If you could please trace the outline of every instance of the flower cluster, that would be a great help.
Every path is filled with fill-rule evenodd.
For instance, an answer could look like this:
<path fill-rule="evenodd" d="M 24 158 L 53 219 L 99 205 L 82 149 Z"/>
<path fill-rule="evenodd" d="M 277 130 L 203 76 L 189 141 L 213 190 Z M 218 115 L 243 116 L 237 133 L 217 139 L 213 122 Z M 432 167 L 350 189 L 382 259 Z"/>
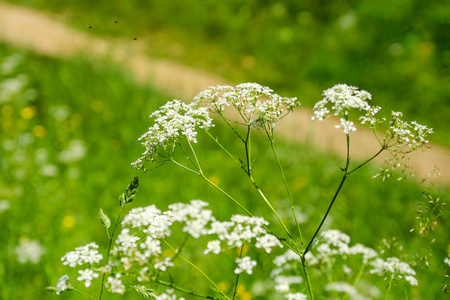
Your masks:
<path fill-rule="evenodd" d="M 377 106 L 371 106 L 368 101 L 372 98 L 371 94 L 364 90 L 360 90 L 356 87 L 343 84 L 338 84 L 323 92 L 323 99 L 317 102 L 314 107 L 314 115 L 312 119 L 322 120 L 327 117 L 332 115 L 340 117 L 340 123 L 336 125 L 336 128 L 342 128 L 345 134 L 349 134 L 357 129 L 353 121 L 349 121 L 350 112 L 355 111 L 359 113 L 359 123 L 367 125 L 371 128 L 376 128 L 385 122 L 387 118 L 377 118 L 377 113 L 382 109 Z M 412 151 L 429 142 L 426 139 L 429 134 L 433 133 L 432 129 L 413 121 L 409 123 L 401 119 L 403 113 L 397 112 L 392 112 L 390 121 L 389 122 L 390 126 L 383 141 L 379 140 L 386 148 L 395 147 L 409 147 Z"/>
<path fill-rule="evenodd" d="M 373 268 L 370 272 L 372 274 L 377 274 L 381 276 L 385 276 L 392 279 L 403 279 L 408 282 L 412 285 L 418 285 L 418 280 L 413 276 L 417 273 L 406 263 L 401 261 L 395 257 L 391 257 L 384 260 L 380 258 L 376 258 L 371 264 Z"/>
<path fill-rule="evenodd" d="M 63 275 L 58 281 L 55 287 L 48 287 L 47 289 L 56 293 L 56 295 L 60 295 L 61 293 L 65 291 L 69 291 L 73 289 L 73 286 L 70 284 L 69 280 L 71 278 L 67 275 Z"/>
<path fill-rule="evenodd" d="M 164 272 L 175 266 L 171 253 L 163 250 L 164 243 L 169 246 L 166 238 L 170 236 L 172 232 L 171 227 L 176 223 L 180 224 L 183 231 L 197 240 L 200 236 L 207 236 L 211 238 L 205 247 L 204 254 L 211 253 L 218 254 L 230 248 L 241 247 L 247 243 L 252 243 L 269 254 L 274 247 L 283 247 L 277 238 L 267 232 L 265 228 L 269 223 L 262 218 L 237 215 L 233 215 L 229 221 L 217 221 L 211 211 L 207 209 L 208 203 L 198 200 L 193 200 L 189 203 L 177 203 L 169 205 L 169 209 L 163 212 L 154 205 L 132 209 L 123 219 L 121 223 L 122 227 L 110 252 L 109 259 L 105 266 L 97 266 L 103 257 L 98 252 L 98 246 L 94 243 L 79 247 L 63 256 L 62 260 L 63 264 L 72 267 L 88 265 L 90 267 L 79 270 L 77 280 L 83 282 L 86 287 L 91 286 L 91 281 L 99 276 L 98 271 L 106 275 L 105 288 L 112 293 L 125 294 L 127 284 L 125 280 L 137 280 L 139 285 L 136 291 L 142 291 L 141 285 L 153 281 Z M 235 273 L 239 274 L 244 272 L 250 275 L 257 263 L 248 256 L 235 259 L 236 264 Z M 177 299 L 174 294 L 168 293 L 159 295 L 157 299 Z"/>
<path fill-rule="evenodd" d="M 301 104 L 296 98 L 292 98 L 282 97 L 274 93 L 270 88 L 254 83 L 243 83 L 235 87 L 229 86 L 217 86 L 211 87 L 197 95 L 193 100 L 197 103 L 202 103 L 208 105 L 211 111 L 215 112 L 222 116 L 224 111 L 227 106 L 232 106 L 236 109 L 246 126 L 263 129 L 274 127 L 276 122 Z"/>
<path fill-rule="evenodd" d="M 234 274 L 239 274 L 243 272 L 245 272 L 250 275 L 252 274 L 254 266 L 255 267 L 257 263 L 258 262 L 251 260 L 251 258 L 247 256 L 242 258 L 237 258 L 235 262 L 236 262 L 238 266 L 237 267 L 234 272 L 236 273 Z"/>
<path fill-rule="evenodd" d="M 392 118 L 390 122 L 390 127 L 388 132 L 396 143 L 395 146 L 405 146 L 410 148 L 414 150 L 428 143 L 427 136 L 433 133 L 433 130 L 424 125 L 419 124 L 413 120 L 410 124 L 400 118 L 404 116 L 401 112 L 391 112 Z"/>
<path fill-rule="evenodd" d="M 371 99 L 371 94 L 366 91 L 362 90 L 361 91 L 356 87 L 343 84 L 338 84 L 324 91 L 323 94 L 324 98 L 316 103 L 314 107 L 314 115 L 313 119 L 317 119 L 322 120 L 331 114 L 338 116 L 347 117 L 351 110 L 370 111 L 371 107 L 367 101 Z"/>
<path fill-rule="evenodd" d="M 342 272 L 342 278 L 345 278 L 355 273 L 363 272 L 367 266 L 370 274 L 381 274 L 398 279 L 403 279 L 412 285 L 416 285 L 417 281 L 414 277 L 415 273 L 408 264 L 402 262 L 397 258 L 389 258 L 385 261 L 381 259 L 376 251 L 361 244 L 356 244 L 350 247 L 350 237 L 338 230 L 326 230 L 317 241 L 312 251 L 307 253 L 306 258 L 308 266 L 317 268 L 325 272 L 331 272 L 335 275 L 338 272 Z M 301 276 L 291 274 L 298 269 L 299 257 L 293 251 L 289 250 L 282 255 L 276 257 L 273 261 L 276 267 L 272 271 L 271 276 L 275 282 L 275 288 L 277 292 L 284 293 L 291 292 L 292 285 L 301 283 L 303 281 Z M 331 282 L 324 287 L 324 290 L 331 292 L 345 293 L 354 298 L 374 297 L 378 292 L 374 287 L 364 289 L 364 292 L 358 291 L 354 285 L 346 282 Z M 359 265 L 361 269 L 356 272 L 347 266 L 346 262 L 352 260 L 352 265 Z"/>
<path fill-rule="evenodd" d="M 36 264 L 40 261 L 46 250 L 38 240 L 31 240 L 28 238 L 24 237 L 20 239 L 19 244 L 15 249 L 17 257 L 17 261 L 22 264 L 28 263 Z"/>
<path fill-rule="evenodd" d="M 76 248 L 75 251 L 71 251 L 65 254 L 61 259 L 64 265 L 68 265 L 73 268 L 78 265 L 91 264 L 95 264 L 100 262 L 103 257 L 98 251 L 98 245 L 95 243 L 89 243 L 88 245 L 82 246 Z"/>
<path fill-rule="evenodd" d="M 197 132 L 197 128 L 203 129 L 207 129 L 213 126 L 212 121 L 206 108 L 200 107 L 196 103 L 186 104 L 178 100 L 174 100 L 167 103 L 158 110 L 151 114 L 149 118 L 154 118 L 154 125 L 147 130 L 140 138 L 141 143 L 145 150 L 141 157 L 132 164 L 136 169 L 144 169 L 144 161 L 156 162 L 159 154 L 172 155 L 177 143 L 183 138 L 192 143 L 196 143 Z M 163 149 L 163 153 L 159 153 L 159 149 Z"/>

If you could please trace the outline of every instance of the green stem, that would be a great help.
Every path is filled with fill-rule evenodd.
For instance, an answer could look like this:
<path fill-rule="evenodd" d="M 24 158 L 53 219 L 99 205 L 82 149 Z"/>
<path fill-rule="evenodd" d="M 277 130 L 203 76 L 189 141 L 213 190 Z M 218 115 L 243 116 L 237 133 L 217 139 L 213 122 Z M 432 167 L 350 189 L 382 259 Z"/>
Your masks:
<path fill-rule="evenodd" d="M 109 244 L 106 259 L 106 264 L 108 264 L 110 253 L 114 236 L 116 230 L 120 221 L 121 215 L 124 207 L 122 206 L 120 210 L 119 214 L 112 232 L 110 236 L 109 237 Z M 101 300 L 104 287 L 104 283 L 106 275 L 106 273 L 104 273 L 102 277 L 102 280 L 100 294 L 98 299 Z"/>
<path fill-rule="evenodd" d="M 174 289 L 183 293 L 187 294 L 200 298 L 218 300 L 222 299 L 211 296 L 200 294 L 196 292 L 192 291 L 186 289 L 176 285 L 173 283 L 166 282 L 158 279 L 156 280 L 154 280 L 154 282 L 160 284 Z"/>
<path fill-rule="evenodd" d="M 393 277 L 391 277 L 389 283 L 387 287 L 387 291 L 385 295 L 384 300 L 387 300 L 389 297 L 392 285 Z"/>
<path fill-rule="evenodd" d="M 177 250 L 170 245 L 166 240 L 163 240 L 163 241 L 174 253 L 178 253 L 178 258 L 179 257 L 182 259 L 201 274 L 213 285 L 217 292 L 218 292 L 224 296 L 226 300 L 227 299 L 230 300 L 226 294 L 220 290 L 213 280 L 207 275 L 199 268 L 194 264 L 186 258 L 183 255 L 179 254 Z"/>
<path fill-rule="evenodd" d="M 278 220 L 289 237 L 294 244 L 295 246 L 295 242 L 294 239 L 292 235 L 272 205 L 266 197 L 262 191 L 256 183 L 252 176 L 249 176 L 250 181 L 251 181 L 255 188 L 268 206 L 274 214 Z"/>
<path fill-rule="evenodd" d="M 380 153 L 386 149 L 385 145 L 384 147 L 383 145 L 382 148 L 375 154 L 370 158 L 358 166 L 356 167 L 352 170 L 346 173 L 349 175 L 362 167 L 374 159 L 380 154 L 382 154 Z"/>
<path fill-rule="evenodd" d="M 250 216 L 253 217 L 253 214 L 249 211 L 241 204 L 235 199 L 210 180 L 202 173 L 197 174 L 199 175 L 207 182 L 213 187 L 219 191 L 224 195 L 231 200 L 243 210 Z"/>
<path fill-rule="evenodd" d="M 247 172 L 248 176 L 251 176 L 251 129 L 248 125 L 247 130 L 247 135 L 245 141 L 245 149 L 247 165 Z"/>
<path fill-rule="evenodd" d="M 92 299 L 96 300 L 97 299 L 92 296 L 76 288 L 72 287 L 73 290 L 78 292 Z"/>
<path fill-rule="evenodd" d="M 329 205 L 327 210 L 320 223 L 304 252 L 303 251 L 303 256 L 307 254 L 310 251 L 314 241 L 327 217 L 339 193 L 348 175 L 349 174 L 345 173 L 340 183 L 338 188 L 333 197 Z"/>
<path fill-rule="evenodd" d="M 311 300 L 314 300 L 314 295 L 310 278 L 308 270 L 306 263 L 306 260 L 304 256 L 300 255 L 300 257 L 304 273 L 306 282 L 307 284 L 308 290 Z"/>
<path fill-rule="evenodd" d="M 241 162 L 234 157 L 218 140 L 218 139 L 213 137 L 209 131 L 210 130 L 205 130 L 208 135 L 214 140 L 223 151 L 235 161 L 238 165 L 242 167 Z"/>
<path fill-rule="evenodd" d="M 285 187 L 287 193 L 291 204 L 291 209 L 294 217 L 298 232 L 300 236 L 301 245 L 303 246 L 303 239 L 300 227 L 297 216 L 295 210 L 293 201 L 287 182 L 282 166 L 276 151 L 275 149 L 273 135 L 272 133 L 272 139 L 270 139 L 271 147 L 274 154 L 276 158 L 279 169 L 282 175 L 283 180 Z"/>
<path fill-rule="evenodd" d="M 194 158 L 196 162 L 197 168 L 200 173 L 202 173 L 202 170 L 198 159 L 192 145 L 190 141 L 188 139 L 188 143 L 194 156 Z"/>
<path fill-rule="evenodd" d="M 339 194 L 342 187 L 348 176 L 348 169 L 350 161 L 350 155 L 349 157 L 350 149 L 350 137 L 348 133 L 346 136 L 347 146 L 346 165 L 344 169 L 343 168 L 344 174 L 338 187 L 327 209 L 327 210 L 322 219 L 313 236 L 308 244 L 308 245 L 303 253 L 303 257 L 310 251 L 313 245 L 314 241 L 323 225 L 336 199 Z"/>
<path fill-rule="evenodd" d="M 240 274 L 239 272 L 236 276 L 236 279 L 234 288 L 233 297 L 232 299 L 234 300 L 236 296 L 237 290 L 239 279 Z M 239 256 L 240 258 L 242 257 L 242 253 L 244 248 L 244 244 L 243 246 L 242 244 Z"/>
<path fill-rule="evenodd" d="M 170 160 L 177 165 L 197 175 L 200 175 L 200 173 L 187 167 L 180 163 L 179 163 L 176 161 L 171 157 Z"/>

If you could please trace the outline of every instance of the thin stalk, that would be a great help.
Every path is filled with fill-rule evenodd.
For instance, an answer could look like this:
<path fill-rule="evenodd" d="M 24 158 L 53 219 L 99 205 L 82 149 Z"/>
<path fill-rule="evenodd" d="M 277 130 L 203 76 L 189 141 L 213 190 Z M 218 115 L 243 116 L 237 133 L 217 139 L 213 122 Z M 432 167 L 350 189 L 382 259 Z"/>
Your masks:
<path fill-rule="evenodd" d="M 111 248 L 115 232 L 120 222 L 121 215 L 124 207 L 121 207 L 121 208 L 111 235 L 109 235 L 109 244 L 106 259 L 106 264 L 108 264 Z M 101 300 L 104 287 L 104 283 L 106 275 L 106 273 L 104 273 L 102 277 L 101 289 L 100 291 L 99 298 L 97 299 Z"/>
<path fill-rule="evenodd" d="M 387 291 L 385 295 L 384 300 L 387 300 L 389 297 L 392 285 L 393 277 L 391 277 L 389 283 L 387 287 Z"/>
<path fill-rule="evenodd" d="M 219 115 L 225 122 L 230 128 L 238 137 L 243 143 L 245 143 L 244 139 L 241 136 L 228 121 L 224 115 L 218 110 L 219 114 Z"/>
<path fill-rule="evenodd" d="M 384 147 L 383 145 L 382 148 L 375 154 L 370 158 L 358 166 L 356 167 L 352 170 L 346 173 L 349 175 L 365 165 L 377 157 L 380 153 L 386 149 L 385 145 Z"/>
<path fill-rule="evenodd" d="M 251 129 L 248 125 L 247 131 L 247 135 L 245 141 L 245 147 L 247 166 L 247 172 L 248 176 L 251 176 Z"/>
<path fill-rule="evenodd" d="M 88 298 L 92 299 L 96 300 L 97 299 L 92 296 L 76 288 L 72 287 L 72 290 L 76 291 L 86 296 L 86 297 L 90 297 Z"/>
<path fill-rule="evenodd" d="M 241 162 L 234 157 L 218 140 L 217 138 L 214 138 L 208 130 L 205 130 L 208 135 L 213 139 L 224 152 L 233 159 L 236 163 L 242 167 L 242 166 Z"/>
<path fill-rule="evenodd" d="M 297 216 L 295 210 L 293 201 L 285 175 L 280 161 L 276 151 L 275 149 L 273 137 L 271 140 L 270 138 L 271 147 L 277 161 L 278 166 L 282 176 L 286 191 L 288 195 L 291 204 L 291 208 L 300 237 L 300 239 L 302 247 L 303 247 L 303 239 L 300 227 Z"/>
<path fill-rule="evenodd" d="M 274 208 L 266 197 L 262 191 L 256 183 L 252 176 L 249 176 L 250 180 L 254 186 L 255 188 L 266 203 L 272 211 L 282 226 L 285 231 L 288 235 L 292 242 L 294 239 L 292 235 Z"/>
<path fill-rule="evenodd" d="M 224 195 L 231 200 L 243 210 L 250 216 L 253 217 L 253 214 L 249 211 L 241 204 L 235 199 L 210 180 L 202 173 L 197 174 L 199 175 L 207 182 L 213 187 L 219 191 Z"/>
<path fill-rule="evenodd" d="M 308 270 L 306 263 L 305 257 L 301 255 L 300 256 L 300 257 L 303 269 L 304 272 L 310 298 L 312 300 L 314 300 L 314 295 L 310 278 Z"/>
<path fill-rule="evenodd" d="M 194 158 L 196 162 L 198 171 L 201 173 L 202 173 L 202 170 L 198 159 L 192 145 L 190 141 L 188 139 L 188 143 L 194 156 Z"/>
<path fill-rule="evenodd" d="M 308 244 L 308 245 L 303 253 L 303 258 L 310 251 L 315 239 L 320 231 L 336 199 L 339 194 L 342 187 L 348 176 L 348 169 L 350 161 L 350 155 L 349 157 L 350 149 L 350 138 L 349 134 L 346 135 L 347 145 L 346 165 L 343 170 L 344 174 L 338 187 L 327 209 L 327 210 L 322 219 L 313 236 Z"/>
<path fill-rule="evenodd" d="M 201 274 L 213 285 L 217 292 L 218 292 L 223 295 L 226 299 L 230 300 L 226 294 L 220 290 L 213 280 L 199 268 L 194 264 L 182 255 L 178 253 L 178 256 L 195 269 Z M 162 241 L 175 253 L 179 252 L 174 248 L 165 240 Z"/>
<path fill-rule="evenodd" d="M 198 175 L 202 174 L 185 166 L 181 164 L 176 161 L 171 157 L 170 160 L 177 165 L 197 175 Z"/>
<path fill-rule="evenodd" d="M 234 288 L 233 297 L 232 299 L 235 300 L 236 295 L 237 291 L 238 284 L 239 280 L 240 273 L 239 272 L 236 276 L 236 279 Z M 244 244 L 243 246 L 242 244 L 239 256 L 240 258 L 242 257 L 242 253 L 244 248 Z"/>
<path fill-rule="evenodd" d="M 222 299 L 221 298 L 217 298 L 212 296 L 200 294 L 196 292 L 188 290 L 182 287 L 178 286 L 173 283 L 166 282 L 158 279 L 156 280 L 154 280 L 154 282 L 168 287 L 172 288 L 181 292 L 187 294 L 200 298 L 218 300 Z"/>

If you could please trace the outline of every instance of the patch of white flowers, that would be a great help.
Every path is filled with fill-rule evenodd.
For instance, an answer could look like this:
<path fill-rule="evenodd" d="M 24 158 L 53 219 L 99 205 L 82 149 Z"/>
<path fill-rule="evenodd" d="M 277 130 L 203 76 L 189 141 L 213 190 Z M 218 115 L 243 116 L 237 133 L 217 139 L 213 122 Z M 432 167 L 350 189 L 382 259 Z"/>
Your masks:
<path fill-rule="evenodd" d="M 86 287 L 90 286 L 92 280 L 99 277 L 99 272 L 106 275 L 105 288 L 112 293 L 124 294 L 129 281 L 135 279 L 139 284 L 139 288 L 143 284 L 151 282 L 162 273 L 167 271 L 175 266 L 173 258 L 165 255 L 162 247 L 172 232 L 171 227 L 177 223 L 181 224 L 182 230 L 195 239 L 205 236 L 211 237 L 204 249 L 205 254 L 211 253 L 218 254 L 231 248 L 244 246 L 244 244 L 254 244 L 269 254 L 275 247 L 283 247 L 277 238 L 267 232 L 265 228 L 269 223 L 262 218 L 237 215 L 233 215 L 229 221 L 218 221 L 212 215 L 212 211 L 205 209 L 209 204 L 199 200 L 193 200 L 189 203 L 177 203 L 169 205 L 169 209 L 163 212 L 154 205 L 132 209 L 121 221 L 122 229 L 118 234 L 106 265 L 100 266 L 100 261 L 104 258 L 98 251 L 98 245 L 93 243 L 77 248 L 73 251 L 66 253 L 61 259 L 64 265 L 72 267 L 83 266 L 84 268 L 78 271 L 77 280 L 83 282 Z M 235 273 L 239 274 L 243 272 L 251 275 L 257 263 L 248 256 L 235 259 L 236 264 Z M 169 293 L 160 295 L 158 299 L 177 299 L 175 295 Z"/>
<path fill-rule="evenodd" d="M 384 260 L 380 258 L 376 258 L 372 263 L 371 261 L 371 266 L 374 268 L 370 270 L 370 274 L 376 274 L 382 276 L 386 276 L 386 278 L 395 279 L 403 279 L 412 285 L 418 285 L 418 280 L 414 277 L 417 273 L 406 263 L 401 261 L 395 257 L 391 257 Z"/>
<path fill-rule="evenodd" d="M 317 241 L 312 251 L 307 253 L 306 258 L 308 266 L 313 267 L 325 273 L 329 272 L 333 274 L 342 273 L 343 278 L 348 277 L 368 269 L 368 273 L 386 276 L 388 278 L 394 278 L 398 280 L 404 280 L 412 285 L 417 285 L 417 281 L 415 277 L 415 271 L 406 263 L 402 262 L 397 258 L 389 258 L 385 261 L 379 257 L 379 254 L 374 250 L 361 244 L 350 245 L 350 237 L 338 230 L 332 229 L 323 232 L 321 236 Z M 299 257 L 293 251 L 289 250 L 282 255 L 276 257 L 273 261 L 276 267 L 272 271 L 271 276 L 275 283 L 275 289 L 281 293 L 287 293 L 292 292 L 292 285 L 301 283 L 303 278 L 297 275 L 291 275 L 298 269 Z M 353 283 L 343 282 L 331 282 L 324 287 L 324 291 L 345 293 L 353 299 L 371 299 L 375 293 L 369 293 L 373 288 L 370 289 L 366 287 L 359 289 Z M 345 262 L 352 261 L 352 266 L 359 266 L 360 270 L 352 270 Z"/>
<path fill-rule="evenodd" d="M 213 126 L 212 120 L 209 116 L 207 108 L 199 107 L 195 102 L 187 104 L 179 100 L 174 100 L 167 103 L 158 110 L 151 114 L 149 118 L 154 118 L 154 125 L 145 133 L 139 139 L 146 150 L 139 159 L 132 164 L 136 169 L 144 169 L 143 163 L 146 161 L 156 162 L 160 150 L 167 155 L 172 155 L 176 145 L 183 138 L 192 143 L 197 143 L 197 129 L 208 129 Z"/>
<path fill-rule="evenodd" d="M 20 238 L 19 245 L 15 248 L 15 252 L 17 256 L 17 261 L 22 264 L 28 263 L 35 264 L 39 263 L 46 250 L 38 240 L 31 240 L 26 237 Z"/>
<path fill-rule="evenodd" d="M 387 120 L 384 118 L 377 118 L 377 114 L 381 108 L 377 106 L 371 106 L 369 103 L 372 97 L 367 91 L 361 90 L 357 87 L 351 86 L 344 84 L 338 84 L 323 92 L 323 99 L 317 102 L 314 107 L 314 115 L 312 119 L 322 120 L 332 115 L 340 117 L 340 123 L 336 125 L 336 128 L 342 128 L 345 134 L 349 134 L 357 129 L 353 121 L 349 120 L 350 116 L 356 114 L 361 124 L 374 128 L 378 127 Z M 414 150 L 428 143 L 427 136 L 434 132 L 432 129 L 413 121 L 409 123 L 401 119 L 403 113 L 397 112 L 392 112 L 388 130 L 384 139 L 381 143 L 385 143 L 386 148 L 399 147 L 407 147 Z"/>
<path fill-rule="evenodd" d="M 211 111 L 223 115 L 225 109 L 230 106 L 234 107 L 237 111 L 246 126 L 263 129 L 267 127 L 272 129 L 277 122 L 301 103 L 295 98 L 281 97 L 268 87 L 263 86 L 256 83 L 242 83 L 235 87 L 229 86 L 219 86 L 211 87 L 197 95 L 194 99 L 194 102 L 208 105 Z"/>

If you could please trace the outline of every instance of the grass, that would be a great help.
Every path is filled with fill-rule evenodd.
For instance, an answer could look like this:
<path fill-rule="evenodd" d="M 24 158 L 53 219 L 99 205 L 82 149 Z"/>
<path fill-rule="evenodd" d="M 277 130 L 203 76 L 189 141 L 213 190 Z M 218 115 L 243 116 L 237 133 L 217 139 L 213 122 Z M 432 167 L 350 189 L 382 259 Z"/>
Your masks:
<path fill-rule="evenodd" d="M 272 2 L 248 1 L 244 4 L 235 0 L 222 3 L 205 0 L 183 0 L 166 2 L 135 0 L 111 3 L 107 1 L 44 1 L 14 0 L 14 2 L 54 12 L 64 21 L 79 29 L 105 37 L 121 37 L 131 40 L 136 37 L 147 45 L 148 52 L 153 56 L 166 58 L 219 74 L 232 82 L 257 82 L 271 87 L 285 94 L 298 96 L 305 105 L 313 105 L 320 97 L 320 91 L 337 83 L 345 83 L 358 86 L 373 93 L 374 98 L 386 111 L 395 110 L 402 111 L 412 119 L 428 124 L 437 130 L 432 140 L 450 147 L 448 138 L 450 107 L 446 102 L 450 94 L 450 53 L 447 16 L 449 8 L 438 1 L 418 3 L 412 0 L 382 2 L 371 0 L 358 3 L 349 0 L 320 3 L 292 1 Z"/>
<path fill-rule="evenodd" d="M 164 209 L 171 203 L 200 199 L 208 201 L 217 218 L 224 220 L 241 211 L 198 178 L 173 165 L 167 165 L 146 174 L 137 173 L 129 165 L 142 151 L 137 139 L 149 125 L 148 114 L 170 99 L 153 89 L 136 84 L 131 76 L 107 61 L 94 61 L 81 57 L 68 60 L 56 60 L 22 52 L 23 60 L 10 78 L 23 73 L 29 77 L 25 88 L 34 90 L 28 94 L 24 89 L 16 98 L 0 103 L 1 118 L 0 153 L 0 199 L 10 200 L 11 208 L 1 214 L 2 226 L 0 240 L 4 242 L 0 252 L 0 299 L 39 299 L 56 297 L 45 291 L 45 286 L 54 285 L 59 277 L 67 272 L 58 259 L 77 246 L 97 241 L 104 250 L 108 242 L 98 219 L 98 209 L 102 208 L 113 219 L 118 211 L 117 197 L 133 177 L 138 174 L 141 180 L 141 188 L 133 207 L 155 204 Z M 424 256 L 431 240 L 436 237 L 436 242 L 431 245 L 430 269 L 421 271 L 417 265 L 416 269 L 420 274 L 420 286 L 409 290 L 410 298 L 425 298 L 439 289 L 442 278 L 442 263 L 449 238 L 444 224 L 425 238 L 408 231 L 415 223 L 416 203 L 421 202 L 420 189 L 414 182 L 381 182 L 370 178 L 377 170 L 370 166 L 350 178 L 332 211 L 329 227 L 339 229 L 351 236 L 353 242 L 376 248 L 382 239 L 395 237 L 402 250 L 394 247 L 388 250 L 389 255 L 404 256 L 408 262 Z M 294 144 L 279 139 L 279 153 L 298 206 L 308 215 L 309 221 L 303 225 L 304 236 L 311 236 L 338 184 L 342 161 L 327 153 L 317 153 L 306 145 Z M 250 208 L 255 214 L 265 216 L 280 233 L 281 228 L 251 187 L 244 173 L 240 173 L 206 135 L 200 135 L 198 151 L 206 175 Z M 278 207 L 287 206 L 282 211 L 289 210 L 281 179 L 268 145 L 261 135 L 254 140 L 255 178 Z M 18 264 L 14 248 L 26 237 L 39 240 L 47 249 L 39 264 Z M 200 266 L 224 286 L 231 285 L 222 275 L 231 273 L 233 268 L 232 260 L 217 260 L 213 258 L 207 263 L 194 249 L 183 253 L 195 261 L 200 261 Z M 82 142 L 87 154 L 80 159 L 64 160 L 61 155 L 74 139 Z M 252 280 L 263 279 L 268 262 L 255 253 L 261 267 L 254 277 L 242 277 L 242 283 L 249 291 L 252 287 Z M 183 274 L 199 275 L 183 264 L 175 275 L 182 286 L 191 286 L 192 278 Z M 225 144 L 236 145 L 225 127 L 219 126 L 212 131 Z M 6 57 L 18 51 L 1 44 L 0 57 Z M 82 299 L 79 293 L 64 294 L 63 299 Z M 394 291 L 394 297 L 403 297 L 404 291 L 400 288 Z M 199 279 L 195 286 L 206 287 L 207 283 Z M 138 295 L 129 292 L 127 299 L 138 299 Z M 448 225 L 448 212 L 440 221 Z M 376 278 L 377 285 L 383 290 L 384 283 Z M 96 287 L 87 291 L 96 296 Z M 192 246 L 198 242 L 189 241 Z"/>

